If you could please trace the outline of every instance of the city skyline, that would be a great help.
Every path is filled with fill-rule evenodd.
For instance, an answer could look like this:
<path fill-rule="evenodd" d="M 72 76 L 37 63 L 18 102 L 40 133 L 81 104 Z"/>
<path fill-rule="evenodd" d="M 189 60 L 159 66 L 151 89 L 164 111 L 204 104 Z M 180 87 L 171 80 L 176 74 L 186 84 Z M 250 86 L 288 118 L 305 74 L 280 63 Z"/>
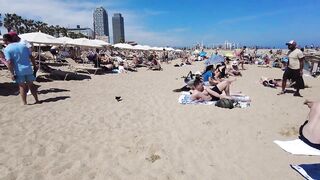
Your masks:
<path fill-rule="evenodd" d="M 278 1 L 274 0 L 257 2 L 252 0 L 237 1 L 233 0 L 227 2 L 204 0 L 200 2 L 192 0 L 188 0 L 182 3 L 175 1 L 166 1 L 126 0 L 122 1 L 108 0 L 103 1 L 95 0 L 90 1 L 78 0 L 71 1 L 67 0 L 46 1 L 36 0 L 16 0 L 13 7 L 12 2 L 8 0 L 1 0 L 0 13 L 16 13 L 24 17 L 43 21 L 49 24 L 60 25 L 66 27 L 74 27 L 79 24 L 82 27 L 92 27 L 92 14 L 94 8 L 101 6 L 106 8 L 109 14 L 120 12 L 126 20 L 125 36 L 127 40 L 134 40 L 141 44 L 148 44 L 156 46 L 163 46 L 167 45 L 176 46 L 190 46 L 201 42 L 209 46 L 214 44 L 223 43 L 226 39 L 227 41 L 249 45 L 269 46 L 274 47 L 284 46 L 284 42 L 294 39 L 301 45 L 310 44 L 319 45 L 320 39 L 320 35 L 317 30 L 320 26 L 317 22 L 319 17 L 317 12 L 320 7 L 320 1 L 314 0 L 303 1 L 295 0 L 288 0 Z M 25 4 L 34 4 L 26 9 Z M 108 36 L 113 36 L 111 31 Z"/>

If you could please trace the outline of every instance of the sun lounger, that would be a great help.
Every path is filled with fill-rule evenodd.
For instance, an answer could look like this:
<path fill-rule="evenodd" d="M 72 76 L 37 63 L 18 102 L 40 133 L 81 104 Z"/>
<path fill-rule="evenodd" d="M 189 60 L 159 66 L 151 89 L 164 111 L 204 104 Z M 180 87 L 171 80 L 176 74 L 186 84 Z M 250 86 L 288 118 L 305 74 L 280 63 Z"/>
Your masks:
<path fill-rule="evenodd" d="M 97 68 L 93 67 L 90 65 L 86 65 L 82 64 L 82 65 L 76 63 L 73 59 L 69 58 L 65 58 L 65 59 L 68 63 L 70 68 L 71 69 L 77 72 L 78 71 L 82 71 L 88 73 L 89 75 L 91 74 L 90 71 L 95 73 L 92 74 L 96 75 L 96 73 L 100 70 L 102 70 L 102 68 Z"/>
<path fill-rule="evenodd" d="M 300 165 L 289 165 L 306 179 L 309 180 L 319 180 L 320 178 L 320 164 L 302 164 Z"/>
<path fill-rule="evenodd" d="M 305 155 L 316 156 L 320 156 L 320 150 L 316 149 L 312 147 L 311 147 L 305 143 L 301 140 L 299 139 L 295 139 L 297 140 L 285 141 L 279 141 L 277 140 L 273 142 L 278 145 L 281 148 L 287 152 L 292 154 L 295 155 Z"/>

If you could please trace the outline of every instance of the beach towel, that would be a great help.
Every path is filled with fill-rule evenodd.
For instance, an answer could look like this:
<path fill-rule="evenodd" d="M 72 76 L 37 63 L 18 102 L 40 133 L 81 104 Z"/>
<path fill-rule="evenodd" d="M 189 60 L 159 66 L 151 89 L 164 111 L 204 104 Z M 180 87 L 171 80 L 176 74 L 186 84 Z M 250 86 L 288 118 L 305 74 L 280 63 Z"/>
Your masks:
<path fill-rule="evenodd" d="M 299 165 L 290 165 L 292 168 L 302 175 L 305 179 L 310 180 L 320 180 L 320 164 L 303 164 Z"/>
<path fill-rule="evenodd" d="M 191 100 L 191 94 L 188 92 L 182 92 L 178 100 L 179 103 L 182 104 L 186 105 L 187 104 L 195 104 L 210 105 L 215 105 L 216 101 L 202 101 L 194 100 L 196 101 Z"/>
<path fill-rule="evenodd" d="M 188 104 L 192 104 L 209 105 L 215 105 L 216 103 L 216 101 L 202 101 L 194 100 L 196 101 L 191 100 L 191 94 L 188 92 L 182 92 L 179 97 L 178 101 L 179 103 L 184 105 Z M 235 100 L 234 106 L 240 108 L 245 108 L 250 107 L 250 98 L 248 96 L 244 96 L 237 95 L 233 96 L 232 96 Z"/>
<path fill-rule="evenodd" d="M 279 140 L 274 141 L 274 143 L 281 147 L 285 151 L 294 155 L 305 155 L 316 156 L 320 156 L 320 150 L 316 149 L 312 147 L 311 147 L 305 143 L 301 140 L 299 139 L 295 139 L 297 140 L 285 141 L 277 141 Z"/>

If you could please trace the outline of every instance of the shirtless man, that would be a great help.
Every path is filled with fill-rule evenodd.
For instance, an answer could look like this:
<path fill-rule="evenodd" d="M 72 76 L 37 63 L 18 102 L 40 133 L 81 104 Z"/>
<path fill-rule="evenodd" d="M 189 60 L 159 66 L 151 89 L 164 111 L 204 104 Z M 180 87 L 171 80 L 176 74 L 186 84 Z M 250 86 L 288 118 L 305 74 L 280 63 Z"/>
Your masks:
<path fill-rule="evenodd" d="M 193 84 L 191 92 L 192 93 L 191 98 L 192 100 L 209 101 L 217 101 L 221 99 L 232 99 L 230 96 L 230 86 L 232 82 L 233 81 L 224 81 L 218 84 L 211 89 L 207 87 L 204 86 L 202 81 L 200 79 L 196 79 Z M 224 90 L 225 94 L 225 95 L 222 94 Z"/>
<path fill-rule="evenodd" d="M 304 142 L 310 146 L 320 150 L 320 102 L 311 102 L 313 101 L 306 100 L 305 103 L 310 109 L 310 111 L 308 115 L 308 120 L 300 127 L 299 134 L 300 134 L 299 138 Z"/>

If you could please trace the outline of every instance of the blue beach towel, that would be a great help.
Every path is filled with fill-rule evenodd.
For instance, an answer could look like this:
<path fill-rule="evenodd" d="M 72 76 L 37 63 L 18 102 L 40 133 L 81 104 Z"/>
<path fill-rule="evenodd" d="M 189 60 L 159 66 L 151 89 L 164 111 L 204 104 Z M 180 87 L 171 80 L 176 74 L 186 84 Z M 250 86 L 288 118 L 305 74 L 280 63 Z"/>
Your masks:
<path fill-rule="evenodd" d="M 292 168 L 302 175 L 305 179 L 310 180 L 320 180 L 320 164 L 303 164 L 299 165 L 290 165 Z"/>

